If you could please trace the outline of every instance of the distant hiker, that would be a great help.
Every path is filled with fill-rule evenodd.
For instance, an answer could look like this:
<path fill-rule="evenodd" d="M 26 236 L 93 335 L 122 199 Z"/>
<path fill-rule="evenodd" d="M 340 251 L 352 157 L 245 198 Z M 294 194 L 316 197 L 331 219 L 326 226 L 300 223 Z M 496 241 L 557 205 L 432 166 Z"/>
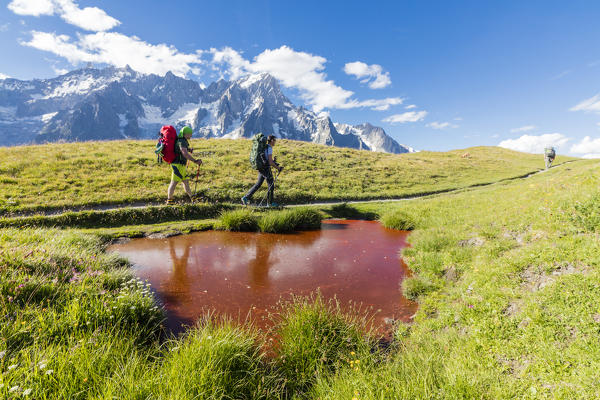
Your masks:
<path fill-rule="evenodd" d="M 544 151 L 545 167 L 547 169 L 551 167 L 551 165 L 555 158 L 556 154 L 554 147 L 548 146 L 547 146 Z"/>
<path fill-rule="evenodd" d="M 202 161 L 193 157 L 191 154 L 194 151 L 189 146 L 188 140 L 191 138 L 193 131 L 191 127 L 185 126 L 180 131 L 175 142 L 174 149 L 175 157 L 171 164 L 171 181 L 168 188 L 168 193 L 167 204 L 174 204 L 173 196 L 177 182 L 183 182 L 184 188 L 191 201 L 193 200 L 193 195 L 189 185 L 189 177 L 187 174 L 186 165 L 188 160 L 200 166 Z"/>
<path fill-rule="evenodd" d="M 275 207 L 279 205 L 273 202 L 273 195 L 275 187 L 274 179 L 271 171 L 271 167 L 276 168 L 280 173 L 283 167 L 276 163 L 273 157 L 273 147 L 276 142 L 276 138 L 273 134 L 266 137 L 261 133 L 257 133 L 253 138 L 252 150 L 250 156 L 250 160 L 252 167 L 258 171 L 258 176 L 257 181 L 253 187 L 241 198 L 242 204 L 248 205 L 251 200 L 253 195 L 260 187 L 266 178 L 268 186 L 267 193 L 267 207 Z"/>

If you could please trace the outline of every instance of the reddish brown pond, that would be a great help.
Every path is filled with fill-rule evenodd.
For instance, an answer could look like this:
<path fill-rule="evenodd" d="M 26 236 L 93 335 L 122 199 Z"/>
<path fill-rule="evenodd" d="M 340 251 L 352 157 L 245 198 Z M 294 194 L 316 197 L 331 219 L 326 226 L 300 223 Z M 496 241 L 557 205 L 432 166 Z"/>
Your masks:
<path fill-rule="evenodd" d="M 249 312 L 257 326 L 266 326 L 266 316 L 280 298 L 289 299 L 290 295 L 308 295 L 319 289 L 324 298 L 337 298 L 344 308 L 352 301 L 376 313 L 373 321 L 377 327 L 383 328 L 387 317 L 407 321 L 416 309 L 416 304 L 401 296 L 401 283 L 407 272 L 406 266 L 399 256 L 400 250 L 406 246 L 407 233 L 384 228 L 378 222 L 362 221 L 329 220 L 323 222 L 322 230 L 301 232 L 292 234 L 269 234 L 210 231 L 162 239 L 138 239 L 111 247 L 134 264 L 135 273 L 142 279 L 149 281 L 167 310 L 169 328 L 178 332 L 183 324 L 191 324 L 208 310 L 244 320 Z"/>

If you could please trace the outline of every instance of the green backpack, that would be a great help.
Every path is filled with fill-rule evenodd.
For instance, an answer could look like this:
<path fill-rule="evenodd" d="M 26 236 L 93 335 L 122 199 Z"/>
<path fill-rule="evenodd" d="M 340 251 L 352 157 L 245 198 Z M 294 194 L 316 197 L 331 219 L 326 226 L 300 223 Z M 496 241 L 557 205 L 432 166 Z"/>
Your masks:
<path fill-rule="evenodd" d="M 260 170 L 267 166 L 267 161 L 265 158 L 265 151 L 268 145 L 267 142 L 267 137 L 260 133 L 254 135 L 252 142 L 252 148 L 250 154 L 250 163 L 253 169 Z"/>

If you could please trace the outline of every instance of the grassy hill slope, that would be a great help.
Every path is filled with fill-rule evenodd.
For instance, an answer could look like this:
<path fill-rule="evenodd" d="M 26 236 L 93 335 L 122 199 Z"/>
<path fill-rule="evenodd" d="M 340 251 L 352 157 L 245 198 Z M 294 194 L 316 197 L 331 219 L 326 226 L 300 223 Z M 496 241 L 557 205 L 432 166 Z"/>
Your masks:
<path fill-rule="evenodd" d="M 274 316 L 280 324 L 272 334 L 282 342 L 270 359 L 261 352 L 269 338 L 248 327 L 207 323 L 191 329 L 187 337 L 161 342 L 161 315 L 149 287 L 133 278 L 126 262 L 104 251 L 105 243 L 95 235 L 85 235 L 70 229 L 0 228 L 0 316 L 0 397 L 61 398 L 237 398 L 260 399 L 310 398 L 333 399 L 505 399 L 524 398 L 587 399 L 600 397 L 597 375 L 600 364 L 600 249 L 598 238 L 600 231 L 600 162 L 587 159 L 525 179 L 508 181 L 496 185 L 409 201 L 356 205 L 355 214 L 390 216 L 386 221 L 414 220 L 415 229 L 403 257 L 414 274 L 403 283 L 404 294 L 419 301 L 419 309 L 412 324 L 396 324 L 392 346 L 380 352 L 360 331 L 360 316 L 342 316 L 320 303 L 300 302 Z M 351 207 L 320 207 L 331 216 Z"/>
<path fill-rule="evenodd" d="M 388 363 L 359 369 L 348 369 L 337 377 L 321 379 L 312 398 L 331 399 L 347 399 L 359 392 L 361 399 L 393 398 L 398 399 L 588 399 L 600 397 L 600 388 L 596 379 L 600 363 L 600 248 L 598 237 L 600 230 L 600 162 L 592 160 L 555 169 L 526 179 L 459 193 L 388 205 L 415 219 L 417 228 L 410 238 L 411 247 L 402 255 L 415 275 L 404 282 L 404 293 L 419 301 L 419 309 L 412 325 L 399 325 L 397 352 Z M 365 212 L 381 210 L 381 205 L 370 204 L 359 207 Z"/>
<path fill-rule="evenodd" d="M 277 199 L 285 203 L 297 203 L 313 201 L 397 198 L 444 191 L 520 176 L 543 168 L 543 156 L 520 153 L 496 147 L 479 147 L 440 153 L 429 152 L 395 155 L 324 146 L 301 142 L 280 140 L 276 146 L 275 155 L 285 168 L 278 180 Z M 0 149 L 0 212 L 26 212 L 57 209 L 68 209 L 97 205 L 164 201 L 171 172 L 167 164 L 157 164 L 152 141 L 112 141 L 22 146 Z M 256 172 L 250 168 L 248 159 L 251 142 L 246 140 L 208 140 L 192 139 L 191 145 L 204 162 L 200 170 L 198 189 L 212 200 L 237 202 L 256 180 Z M 555 163 L 573 160 L 559 155 Z M 254 198 L 258 199 L 263 195 L 261 190 Z M 190 165 L 190 169 L 195 173 L 197 167 Z M 180 196 L 184 189 L 177 188 Z"/>

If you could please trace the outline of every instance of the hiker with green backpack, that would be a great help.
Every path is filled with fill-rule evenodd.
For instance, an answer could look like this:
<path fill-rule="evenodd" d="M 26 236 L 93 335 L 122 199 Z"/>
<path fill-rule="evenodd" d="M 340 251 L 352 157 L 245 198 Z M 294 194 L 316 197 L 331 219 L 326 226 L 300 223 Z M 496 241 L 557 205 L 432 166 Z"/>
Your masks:
<path fill-rule="evenodd" d="M 186 165 L 188 160 L 200 166 L 202 161 L 193 157 L 191 154 L 194 150 L 189 147 L 189 140 L 194 132 L 190 126 L 184 126 L 177 135 L 173 126 L 164 126 L 161 130 L 159 140 L 155 151 L 158 155 L 159 159 L 169 163 L 171 167 L 171 181 L 168 188 L 166 205 L 174 204 L 173 195 L 177 184 L 182 181 L 185 191 L 192 202 L 193 200 L 193 195 L 189 185 L 189 177 L 187 173 Z"/>
<path fill-rule="evenodd" d="M 544 152 L 545 166 L 546 170 L 550 168 L 556 156 L 556 152 L 553 146 L 546 146 L 544 150 Z"/>
<path fill-rule="evenodd" d="M 279 205 L 273 202 L 273 197 L 275 186 L 275 182 L 271 171 L 271 167 L 275 168 L 280 172 L 284 168 L 277 163 L 273 157 L 273 147 L 276 142 L 276 138 L 273 134 L 266 137 L 261 133 L 257 133 L 253 138 L 252 148 L 250 156 L 250 162 L 253 168 L 258 171 L 258 176 L 257 181 L 254 185 L 241 199 L 242 205 L 248 205 L 250 202 L 254 193 L 255 193 L 266 179 L 268 185 L 267 194 L 267 207 L 276 207 Z"/>

